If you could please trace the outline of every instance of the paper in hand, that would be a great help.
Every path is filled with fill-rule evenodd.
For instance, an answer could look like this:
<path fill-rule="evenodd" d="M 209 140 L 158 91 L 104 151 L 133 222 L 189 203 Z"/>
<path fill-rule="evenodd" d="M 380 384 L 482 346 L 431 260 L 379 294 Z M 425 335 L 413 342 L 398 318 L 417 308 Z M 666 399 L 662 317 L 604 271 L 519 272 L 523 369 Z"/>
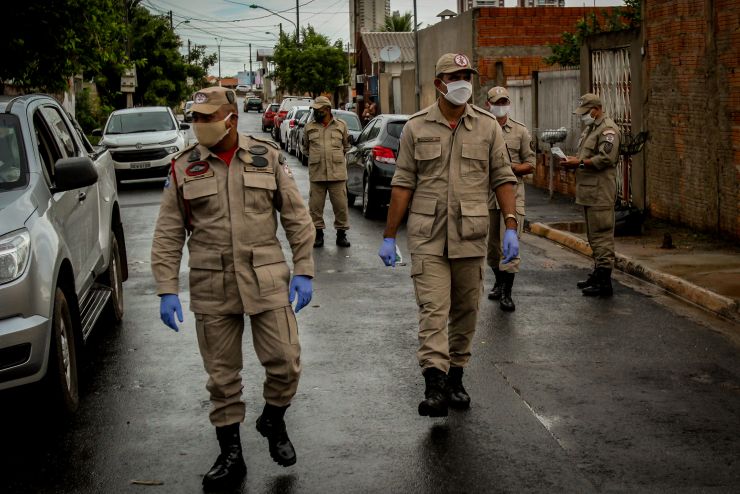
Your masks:
<path fill-rule="evenodd" d="M 564 152 L 559 147 L 555 146 L 551 148 L 551 153 L 561 159 L 566 159 L 566 156 Z"/>

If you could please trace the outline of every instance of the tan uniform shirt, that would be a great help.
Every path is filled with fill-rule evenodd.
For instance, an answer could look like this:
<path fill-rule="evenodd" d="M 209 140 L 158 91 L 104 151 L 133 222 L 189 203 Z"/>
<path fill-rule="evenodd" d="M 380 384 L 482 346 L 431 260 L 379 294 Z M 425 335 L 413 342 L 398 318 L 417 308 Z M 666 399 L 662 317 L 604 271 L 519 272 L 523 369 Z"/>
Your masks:
<path fill-rule="evenodd" d="M 506 121 L 502 127 L 503 135 L 508 150 L 512 165 L 526 163 L 535 166 L 535 154 L 533 142 L 529 132 L 525 125 L 508 117 Z M 525 215 L 525 189 L 522 176 L 517 176 L 516 201 L 516 212 L 521 215 Z M 492 190 L 489 196 L 489 209 L 499 209 L 495 194 Z"/>
<path fill-rule="evenodd" d="M 159 294 L 178 293 L 178 276 L 187 230 L 191 232 L 187 239 L 189 255 L 191 310 L 197 313 L 213 314 L 258 313 L 289 305 L 288 297 L 289 269 L 276 234 L 278 213 L 293 253 L 294 275 L 314 276 L 313 250 L 314 228 L 289 168 L 281 162 L 281 155 L 274 143 L 240 134 L 237 150 L 229 167 L 207 148 L 200 145 L 188 149 L 175 159 L 164 190 L 152 246 L 152 269 Z M 236 280 L 239 297 L 225 298 L 224 276 Z"/>
<path fill-rule="evenodd" d="M 487 202 L 489 191 L 505 183 L 516 183 L 500 127 L 492 115 L 476 106 L 467 105 L 464 114 L 453 131 L 436 103 L 409 118 L 404 128 L 400 140 L 400 149 L 392 185 L 414 190 L 407 227 L 409 253 L 434 255 L 455 258 L 486 256 L 486 239 L 489 223 Z"/>
<path fill-rule="evenodd" d="M 313 121 L 307 124 L 305 128 L 305 142 L 309 166 L 309 177 L 311 182 L 324 181 L 339 181 L 347 179 L 347 171 L 344 153 L 350 149 L 347 126 L 341 119 L 333 118 L 327 126 Z"/>
<path fill-rule="evenodd" d="M 602 116 L 590 126 L 586 127 L 580 137 L 577 157 L 581 159 L 591 159 L 594 168 L 576 169 L 576 204 L 594 207 L 613 207 L 616 199 L 616 177 L 615 170 L 619 157 L 620 132 L 615 122 L 606 116 Z"/>

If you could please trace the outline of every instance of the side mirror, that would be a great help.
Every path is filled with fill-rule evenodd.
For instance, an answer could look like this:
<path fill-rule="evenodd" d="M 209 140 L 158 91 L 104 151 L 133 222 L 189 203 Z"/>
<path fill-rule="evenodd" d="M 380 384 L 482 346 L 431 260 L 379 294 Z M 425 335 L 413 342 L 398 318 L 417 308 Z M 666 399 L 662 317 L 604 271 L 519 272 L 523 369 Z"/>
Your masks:
<path fill-rule="evenodd" d="M 180 123 L 179 126 L 180 130 L 185 130 L 190 129 L 190 125 L 187 123 Z"/>
<path fill-rule="evenodd" d="M 92 131 L 91 135 L 94 136 L 102 136 L 102 130 L 103 129 L 97 128 L 93 130 Z"/>
<path fill-rule="evenodd" d="M 355 144 L 355 139 L 353 135 L 349 135 L 348 138 L 348 142 L 353 145 Z"/>
<path fill-rule="evenodd" d="M 98 175 L 92 160 L 88 157 L 60 158 L 54 165 L 54 176 L 56 184 L 52 192 L 55 193 L 82 188 L 96 183 L 98 179 Z"/>

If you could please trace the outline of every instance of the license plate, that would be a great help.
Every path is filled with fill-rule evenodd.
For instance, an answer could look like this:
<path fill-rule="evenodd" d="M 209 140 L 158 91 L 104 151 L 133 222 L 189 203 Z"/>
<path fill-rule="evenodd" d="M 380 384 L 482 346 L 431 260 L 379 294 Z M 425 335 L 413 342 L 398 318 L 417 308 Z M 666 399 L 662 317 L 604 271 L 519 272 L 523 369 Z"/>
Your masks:
<path fill-rule="evenodd" d="M 152 167 L 150 162 L 140 162 L 138 163 L 132 163 L 131 165 L 131 169 L 144 169 Z"/>

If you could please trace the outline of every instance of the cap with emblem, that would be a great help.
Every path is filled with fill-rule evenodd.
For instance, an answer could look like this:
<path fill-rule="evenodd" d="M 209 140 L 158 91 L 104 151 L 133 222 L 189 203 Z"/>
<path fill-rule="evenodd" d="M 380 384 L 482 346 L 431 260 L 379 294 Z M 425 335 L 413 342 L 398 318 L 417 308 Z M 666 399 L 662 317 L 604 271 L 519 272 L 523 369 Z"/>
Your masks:
<path fill-rule="evenodd" d="M 487 94 L 488 101 L 492 104 L 494 104 L 500 100 L 503 99 L 510 101 L 508 90 L 505 87 L 497 86 L 490 89 Z"/>
<path fill-rule="evenodd" d="M 234 104 L 237 99 L 233 90 L 218 86 L 215 86 L 202 89 L 193 94 L 193 100 L 194 104 L 191 108 L 193 112 L 205 114 L 211 114 L 217 112 L 222 105 Z"/>
<path fill-rule="evenodd" d="M 310 106 L 314 109 L 318 109 L 324 107 L 331 107 L 331 102 L 327 97 L 323 96 L 318 96 Z"/>
<path fill-rule="evenodd" d="M 600 98 L 596 95 L 592 93 L 585 93 L 579 100 L 579 107 L 572 113 L 576 114 L 583 115 L 587 113 L 590 109 L 603 106 L 602 105 Z"/>
<path fill-rule="evenodd" d="M 478 71 L 472 67 L 471 63 L 468 57 L 463 54 L 448 53 L 441 56 L 436 63 L 435 72 L 436 75 L 444 74 L 448 74 L 460 71 L 467 71 L 478 74 Z"/>

